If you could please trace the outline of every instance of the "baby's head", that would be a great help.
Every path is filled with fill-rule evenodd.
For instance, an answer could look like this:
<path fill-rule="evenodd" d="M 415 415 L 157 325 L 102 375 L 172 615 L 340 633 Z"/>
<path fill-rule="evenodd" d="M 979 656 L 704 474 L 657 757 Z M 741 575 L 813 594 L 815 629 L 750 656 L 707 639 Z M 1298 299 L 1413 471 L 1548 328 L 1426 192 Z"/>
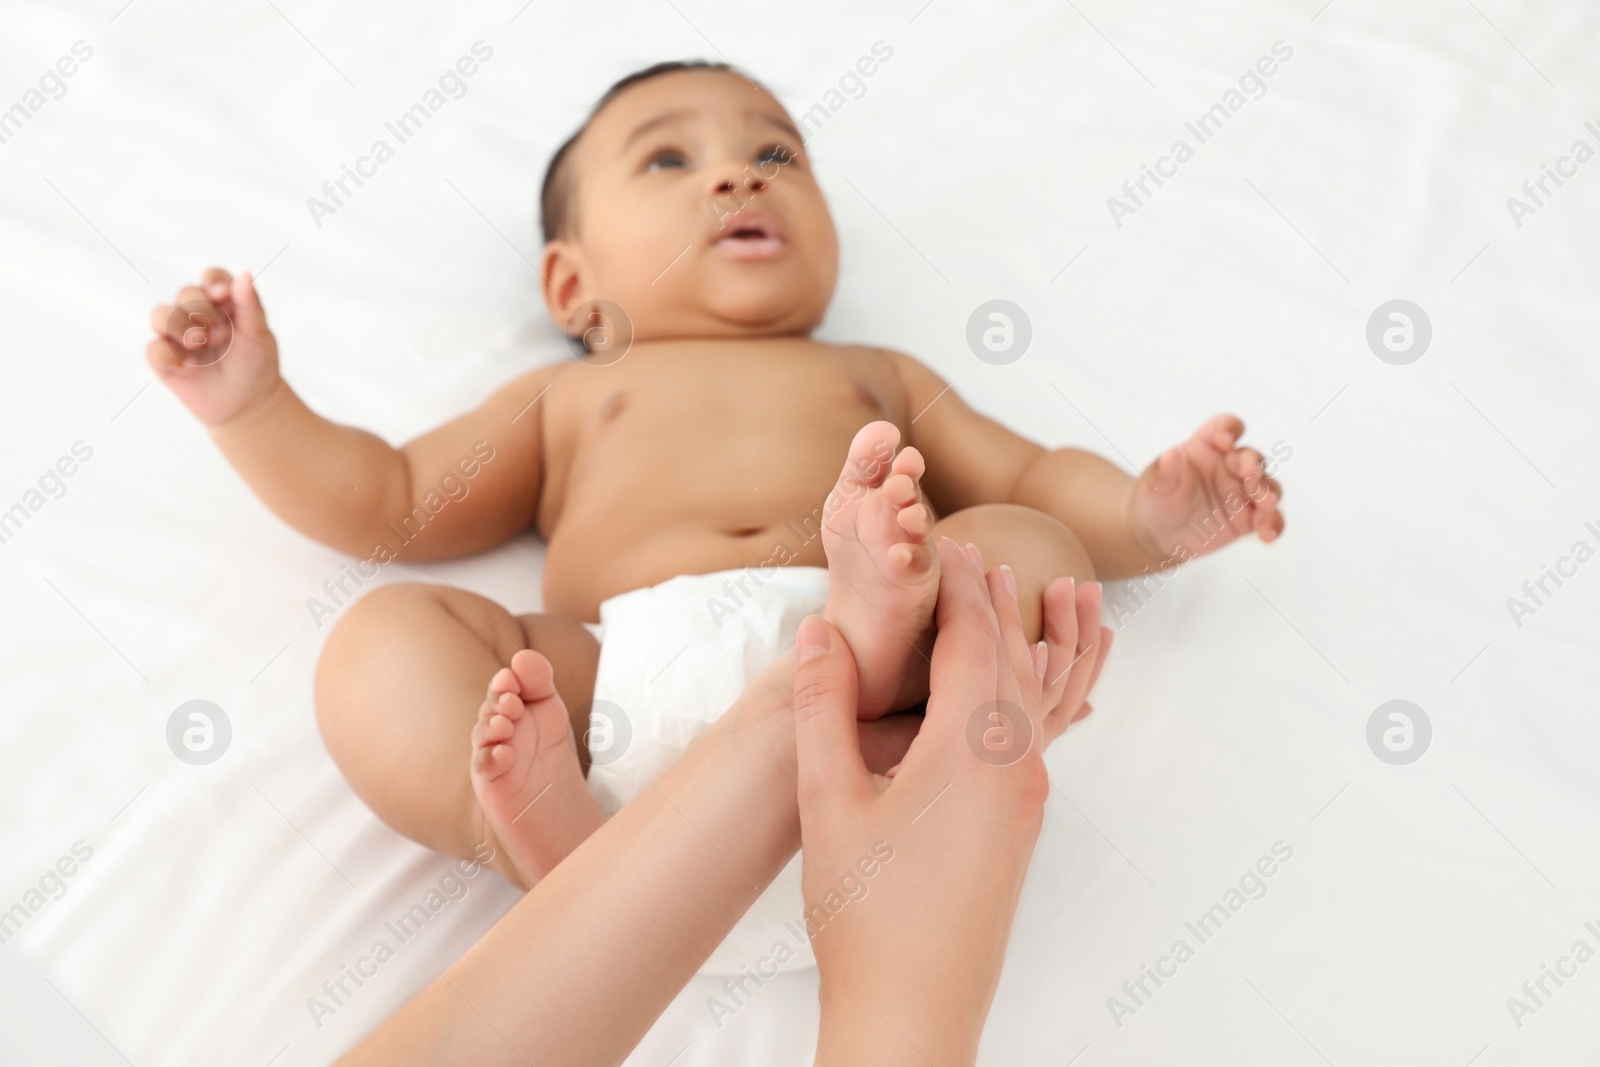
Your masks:
<path fill-rule="evenodd" d="M 669 63 L 650 67 L 621 80 L 605 93 L 584 125 L 551 159 L 542 194 L 544 296 L 551 316 L 566 333 L 583 332 L 590 301 L 607 300 L 625 310 L 638 340 L 807 334 L 819 323 L 834 291 L 838 261 L 837 239 L 827 205 L 811 171 L 801 138 L 785 110 L 767 90 L 725 64 Z"/>

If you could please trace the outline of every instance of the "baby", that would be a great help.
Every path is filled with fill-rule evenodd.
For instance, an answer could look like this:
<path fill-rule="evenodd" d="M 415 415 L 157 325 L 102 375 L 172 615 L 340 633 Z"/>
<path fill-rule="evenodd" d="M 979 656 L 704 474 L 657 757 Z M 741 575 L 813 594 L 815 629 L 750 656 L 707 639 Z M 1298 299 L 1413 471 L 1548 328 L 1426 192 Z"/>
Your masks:
<path fill-rule="evenodd" d="M 649 777 L 605 791 L 590 729 L 629 732 L 628 755 L 657 770 L 725 709 L 747 675 L 791 644 L 800 617 L 821 609 L 845 636 L 859 664 L 861 717 L 881 716 L 926 698 L 938 572 L 932 537 L 946 535 L 1009 568 L 1033 642 L 1074 595 L 1067 581 L 1128 576 L 1190 560 L 1252 532 L 1271 542 L 1283 531 L 1278 489 L 1232 416 L 1216 416 L 1134 478 L 1086 451 L 1043 449 L 968 407 L 931 369 L 898 351 L 812 340 L 837 283 L 838 238 L 798 130 L 769 91 L 721 63 L 666 63 L 618 81 L 552 160 L 542 190 L 542 295 L 551 318 L 584 346 L 580 359 L 535 369 L 501 387 L 478 408 L 399 447 L 314 414 L 279 375 L 277 349 L 251 278 L 212 269 L 154 313 L 149 361 L 264 503 L 307 537 L 376 562 L 446 559 L 484 551 L 534 526 L 548 543 L 543 615 L 522 615 L 449 584 L 389 583 L 350 607 L 329 638 L 315 679 L 318 721 L 329 749 L 357 793 L 395 829 L 448 854 L 482 859 L 522 888 L 534 884 Z"/>

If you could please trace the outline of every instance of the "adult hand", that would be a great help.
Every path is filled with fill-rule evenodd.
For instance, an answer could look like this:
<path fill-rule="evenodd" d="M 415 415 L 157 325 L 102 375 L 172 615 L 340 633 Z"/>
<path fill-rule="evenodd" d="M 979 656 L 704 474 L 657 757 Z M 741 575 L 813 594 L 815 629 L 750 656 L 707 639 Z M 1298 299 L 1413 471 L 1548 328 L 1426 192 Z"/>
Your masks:
<path fill-rule="evenodd" d="M 926 720 L 892 779 L 871 773 L 862 758 L 856 727 L 856 669 L 843 637 L 818 616 L 804 620 L 797 641 L 795 708 L 806 921 L 821 974 L 822 1024 L 817 1063 L 970 1064 L 995 990 L 1016 904 L 1050 788 L 1041 750 L 1080 711 L 1110 637 L 1098 623 L 1099 589 L 1058 581 L 1047 590 L 1045 640 L 1031 649 L 1024 638 L 1014 587 L 1000 568 L 983 574 L 981 555 L 941 540 L 941 576 Z"/>

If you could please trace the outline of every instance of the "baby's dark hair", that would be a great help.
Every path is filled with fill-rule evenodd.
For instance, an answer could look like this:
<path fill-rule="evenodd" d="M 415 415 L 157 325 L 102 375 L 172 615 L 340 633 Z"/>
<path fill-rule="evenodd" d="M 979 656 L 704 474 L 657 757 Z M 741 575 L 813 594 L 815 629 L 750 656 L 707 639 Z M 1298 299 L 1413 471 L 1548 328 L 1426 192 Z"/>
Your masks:
<path fill-rule="evenodd" d="M 708 70 L 730 73 L 759 86 L 758 82 L 728 63 L 702 60 L 660 62 L 629 74 L 612 84 L 598 100 L 578 129 L 556 150 L 547 167 L 542 185 L 540 200 L 541 228 L 545 242 L 570 235 L 573 228 L 573 190 L 569 175 L 571 150 L 598 114 L 621 93 L 636 85 L 663 75 L 684 71 Z"/>

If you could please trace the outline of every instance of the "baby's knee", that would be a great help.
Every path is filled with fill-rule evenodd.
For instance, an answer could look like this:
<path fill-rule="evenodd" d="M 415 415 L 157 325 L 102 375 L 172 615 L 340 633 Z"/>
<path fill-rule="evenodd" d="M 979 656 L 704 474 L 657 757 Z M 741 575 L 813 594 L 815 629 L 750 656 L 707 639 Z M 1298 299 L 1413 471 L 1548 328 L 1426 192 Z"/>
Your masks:
<path fill-rule="evenodd" d="M 1081 541 L 1064 523 L 1040 511 L 1019 505 L 995 504 L 972 507 L 952 514 L 935 525 L 934 536 L 947 536 L 962 544 L 975 543 L 982 552 L 987 566 L 1008 565 L 1017 579 L 1020 611 L 1029 640 L 1037 640 L 1042 630 L 1042 600 L 1045 589 L 1058 578 L 1070 577 L 1082 582 L 1095 580 L 1095 569 Z"/>
<path fill-rule="evenodd" d="M 971 507 L 946 516 L 934 527 L 934 536 L 948 536 L 960 543 L 974 542 L 982 550 L 989 565 L 1006 564 L 1021 575 L 1025 571 L 1043 587 L 1057 577 L 1070 576 L 1082 582 L 1096 579 L 1093 565 L 1083 544 L 1068 527 L 1053 517 L 1035 509 L 1014 504 L 990 504 Z"/>
<path fill-rule="evenodd" d="M 374 589 L 343 608 L 333 625 L 319 657 L 315 673 L 316 704 L 319 716 L 336 703 L 329 698 L 353 682 L 358 684 L 363 672 L 369 672 L 384 649 L 391 648 L 417 633 L 420 612 L 439 612 L 438 590 L 442 588 L 428 583 L 395 583 Z"/>
<path fill-rule="evenodd" d="M 439 587 L 429 583 L 406 582 L 385 585 L 374 589 L 343 607 L 333 625 L 322 654 L 322 661 L 341 658 L 357 652 L 360 648 L 384 637 L 398 628 L 404 628 L 419 608 L 436 610 Z"/>

